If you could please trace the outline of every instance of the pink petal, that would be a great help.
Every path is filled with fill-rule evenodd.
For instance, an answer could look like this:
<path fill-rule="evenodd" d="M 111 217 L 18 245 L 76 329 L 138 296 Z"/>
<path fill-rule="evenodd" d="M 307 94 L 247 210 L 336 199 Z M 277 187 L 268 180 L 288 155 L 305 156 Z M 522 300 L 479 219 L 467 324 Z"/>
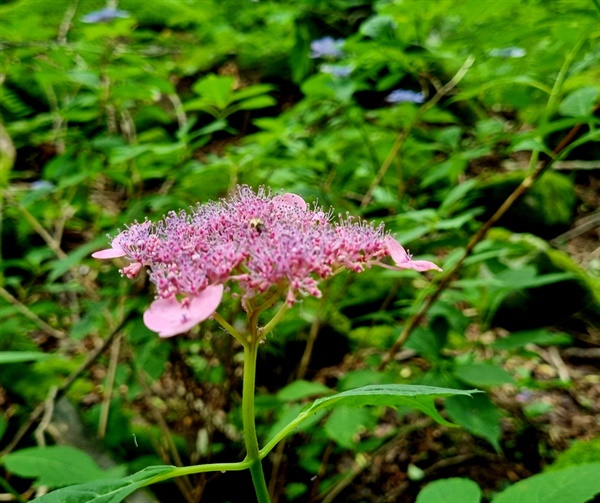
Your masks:
<path fill-rule="evenodd" d="M 125 232 L 123 231 L 114 238 L 111 242 L 111 248 L 99 251 L 92 254 L 92 258 L 103 259 L 107 259 L 121 257 L 126 255 L 126 253 L 119 244 L 119 242 Z"/>
<path fill-rule="evenodd" d="M 306 210 L 308 206 L 301 196 L 291 193 L 286 193 L 282 195 L 274 197 L 274 200 L 280 201 L 286 204 L 298 207 L 301 210 Z"/>
<path fill-rule="evenodd" d="M 223 294 L 223 285 L 211 285 L 195 296 L 180 302 L 176 298 L 160 299 L 153 302 L 143 316 L 144 323 L 151 330 L 157 332 L 160 337 L 169 337 L 186 332 L 192 327 L 205 320 L 213 314 L 221 302 Z"/>
<path fill-rule="evenodd" d="M 387 249 L 394 262 L 395 262 L 399 269 L 412 269 L 421 272 L 433 269 L 440 271 L 442 271 L 442 269 L 432 262 L 428 261 L 420 260 L 413 261 L 411 257 L 397 241 L 388 235 L 385 239 Z"/>
<path fill-rule="evenodd" d="M 93 258 L 102 259 L 107 259 L 121 257 L 126 255 L 126 252 L 121 249 L 117 246 L 111 248 L 103 250 L 96 252 L 91 255 Z"/>
<path fill-rule="evenodd" d="M 421 260 L 413 261 L 411 260 L 403 264 L 398 264 L 399 267 L 403 269 L 412 269 L 421 272 L 433 269 L 440 271 L 442 271 L 442 269 L 432 262 L 428 261 Z"/>
<path fill-rule="evenodd" d="M 394 239 L 389 235 L 385 237 L 385 243 L 388 251 L 390 255 L 396 264 L 400 265 L 411 260 L 403 247 Z"/>

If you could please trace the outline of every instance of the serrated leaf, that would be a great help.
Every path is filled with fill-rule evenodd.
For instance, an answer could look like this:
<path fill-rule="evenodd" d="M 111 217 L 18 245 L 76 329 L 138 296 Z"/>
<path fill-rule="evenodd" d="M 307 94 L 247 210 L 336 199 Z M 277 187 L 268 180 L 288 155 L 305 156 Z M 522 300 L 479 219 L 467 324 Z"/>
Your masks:
<path fill-rule="evenodd" d="M 595 495 L 600 494 L 600 463 L 586 463 L 559 470 L 538 474 L 512 485 L 494 498 L 491 503 L 584 503 L 590 501 Z"/>
<path fill-rule="evenodd" d="M 54 491 L 35 500 L 38 503 L 119 503 L 126 497 L 138 489 L 159 481 L 169 478 L 168 473 L 178 469 L 173 466 L 153 466 L 140 471 L 130 476 L 117 479 L 101 480 L 68 487 Z"/>
<path fill-rule="evenodd" d="M 425 486 L 417 496 L 416 503 L 479 503 L 481 500 L 481 490 L 477 484 L 470 479 L 460 478 L 449 478 L 435 481 Z"/>
<path fill-rule="evenodd" d="M 323 409 L 341 405 L 353 407 L 370 405 L 375 406 L 407 406 L 421 411 L 430 416 L 442 425 L 453 426 L 438 414 L 434 404 L 434 398 L 456 395 L 464 395 L 469 396 L 478 390 L 468 391 L 417 385 L 407 385 L 391 384 L 389 385 L 370 385 L 347 391 L 334 395 L 317 399 L 305 412 L 313 413 Z"/>
<path fill-rule="evenodd" d="M 436 409 L 434 401 L 437 398 L 463 394 L 463 398 L 479 392 L 478 390 L 463 390 L 417 385 L 384 384 L 382 385 L 370 385 L 329 396 L 320 398 L 304 408 L 300 413 L 271 438 L 267 445 L 261 451 L 261 456 L 266 455 L 277 443 L 305 421 L 311 418 L 318 413 L 337 406 L 357 407 L 370 405 L 371 406 L 409 407 L 420 411 L 428 415 L 441 424 L 449 426 L 454 426 L 443 418 Z"/>

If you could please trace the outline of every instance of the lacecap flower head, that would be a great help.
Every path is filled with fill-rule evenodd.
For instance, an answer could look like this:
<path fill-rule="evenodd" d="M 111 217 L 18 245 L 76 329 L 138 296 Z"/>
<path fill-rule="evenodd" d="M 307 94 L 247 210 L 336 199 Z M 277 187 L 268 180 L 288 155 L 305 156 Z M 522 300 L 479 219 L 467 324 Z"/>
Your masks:
<path fill-rule="evenodd" d="M 148 266 L 150 279 L 156 286 L 157 298 L 143 315 L 146 326 L 165 338 L 184 332 L 213 315 L 220 304 L 225 290 L 237 287 L 243 306 L 247 307 L 250 301 L 267 292 L 280 292 L 290 306 L 303 296 L 321 297 L 319 282 L 344 269 L 360 272 L 374 264 L 394 270 L 411 269 L 422 271 L 441 268 L 428 261 L 415 261 L 393 237 L 384 231 L 383 225 L 376 226 L 341 214 L 335 222 L 331 213 L 315 205 L 311 209 L 301 197 L 295 194 L 275 195 L 262 187 L 256 192 L 247 186 L 240 186 L 231 198 L 196 206 L 188 212 L 170 212 L 158 222 L 134 223 L 111 240 L 111 248 L 94 253 L 93 257 L 103 259 L 126 257 L 131 263 L 120 271 L 131 279 Z M 391 256 L 394 265 L 386 264 L 381 260 Z"/>

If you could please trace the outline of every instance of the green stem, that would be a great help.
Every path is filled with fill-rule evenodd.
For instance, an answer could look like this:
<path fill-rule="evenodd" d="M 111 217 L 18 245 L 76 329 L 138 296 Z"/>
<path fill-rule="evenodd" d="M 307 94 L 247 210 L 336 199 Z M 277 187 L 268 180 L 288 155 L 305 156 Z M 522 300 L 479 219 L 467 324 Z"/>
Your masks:
<path fill-rule="evenodd" d="M 284 302 L 280 309 L 274 316 L 259 332 L 261 337 L 267 334 L 273 330 L 277 323 L 281 320 L 283 316 L 289 308 L 288 302 Z"/>
<path fill-rule="evenodd" d="M 212 315 L 214 320 L 218 322 L 223 328 L 237 340 L 245 347 L 247 342 L 241 334 L 229 323 L 219 314 L 216 312 Z"/>
<path fill-rule="evenodd" d="M 251 463 L 249 467 L 251 474 L 257 497 L 258 503 L 270 503 L 270 499 L 260 458 L 255 423 L 254 399 L 255 389 L 256 363 L 259 340 L 257 336 L 257 326 L 252 316 L 250 317 L 251 323 L 250 325 L 251 337 L 248 344 L 244 346 L 243 392 L 242 399 L 242 413 L 244 437 L 247 453 L 245 460 Z"/>

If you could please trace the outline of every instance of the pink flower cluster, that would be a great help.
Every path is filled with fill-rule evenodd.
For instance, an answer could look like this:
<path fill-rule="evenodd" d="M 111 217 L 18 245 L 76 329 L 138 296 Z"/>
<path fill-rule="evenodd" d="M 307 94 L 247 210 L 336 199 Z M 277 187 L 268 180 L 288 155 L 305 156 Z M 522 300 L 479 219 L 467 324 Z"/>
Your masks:
<path fill-rule="evenodd" d="M 318 207 L 310 208 L 300 196 L 293 194 L 274 195 L 263 188 L 255 192 L 249 186 L 240 186 L 230 199 L 196 206 L 191 212 L 171 212 L 158 222 L 135 223 L 112 239 L 111 248 L 94 253 L 93 257 L 101 259 L 127 257 L 131 263 L 120 271 L 124 275 L 133 279 L 145 265 L 150 268 L 150 279 L 156 286 L 157 298 L 143 315 L 146 326 L 164 338 L 185 332 L 212 315 L 222 300 L 225 285 L 230 282 L 238 283 L 244 306 L 251 298 L 277 288 L 286 292 L 286 302 L 291 306 L 301 294 L 320 297 L 319 282 L 343 268 L 358 272 L 374 264 L 391 269 L 442 270 L 430 261 L 414 261 L 400 244 L 384 231 L 383 227 L 356 221 L 350 216 L 332 222 L 332 214 Z M 396 265 L 387 265 L 380 260 L 389 255 Z"/>

